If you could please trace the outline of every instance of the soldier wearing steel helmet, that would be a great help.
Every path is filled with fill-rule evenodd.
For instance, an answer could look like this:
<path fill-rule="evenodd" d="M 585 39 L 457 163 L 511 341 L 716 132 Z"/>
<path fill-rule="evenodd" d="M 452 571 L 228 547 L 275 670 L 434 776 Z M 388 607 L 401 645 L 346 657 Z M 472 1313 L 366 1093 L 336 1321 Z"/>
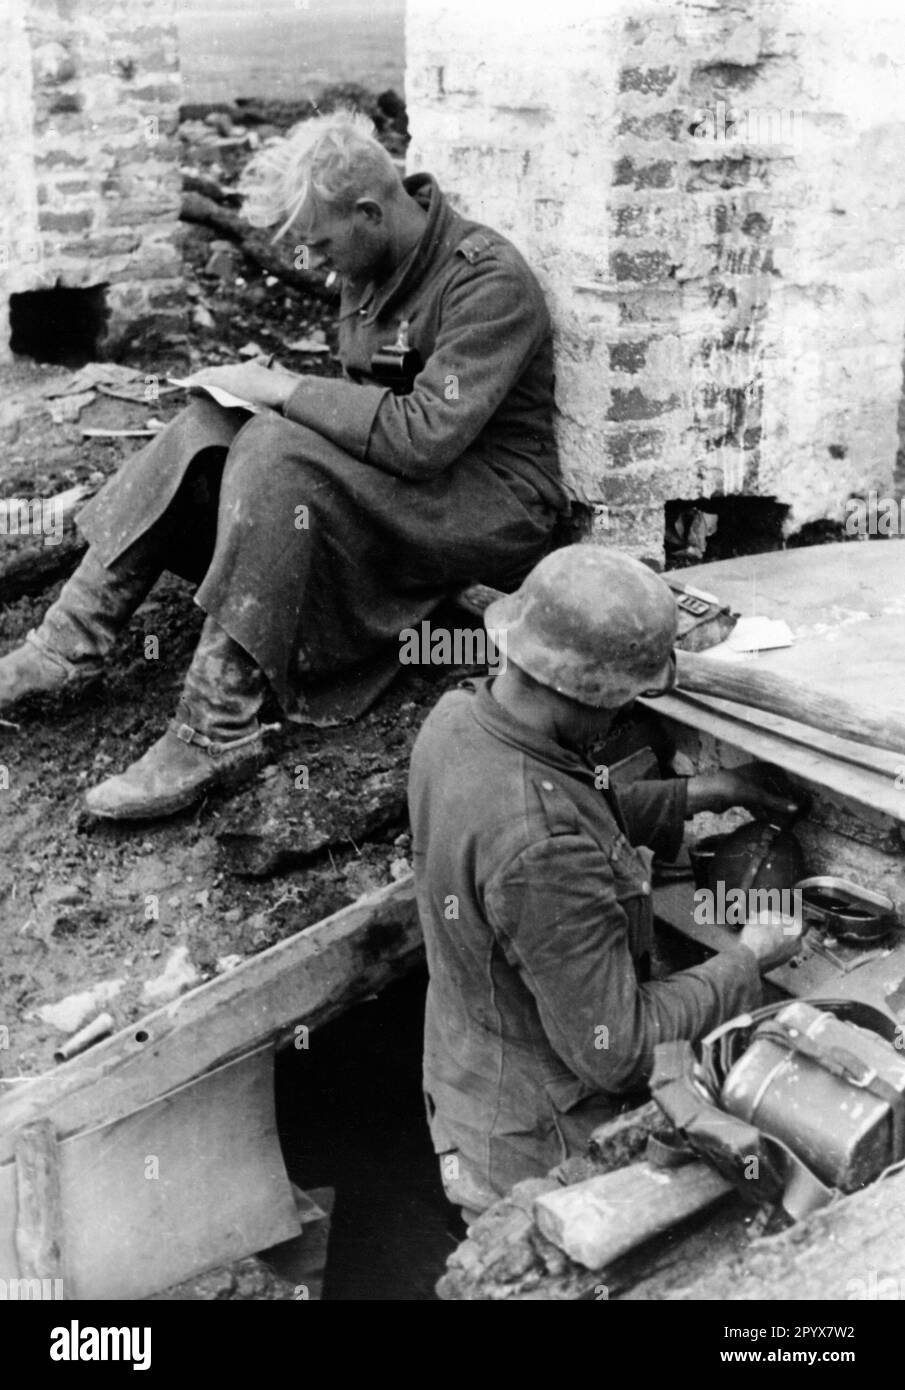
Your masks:
<path fill-rule="evenodd" d="M 425 1026 L 424 1082 L 429 1121 L 447 1195 L 471 1218 L 521 1179 L 542 1175 L 567 1156 L 584 1152 L 590 1130 L 619 1111 L 649 1078 L 656 1043 L 683 1038 L 696 1040 L 723 1020 L 759 1004 L 761 972 L 792 956 L 797 941 L 771 925 L 747 925 L 730 948 L 692 968 L 653 982 L 646 976 L 652 938 L 651 864 L 654 853 L 669 861 L 679 853 L 685 819 L 701 810 L 724 810 L 735 804 L 772 813 L 794 809 L 762 786 L 753 767 L 630 785 L 619 794 L 605 785 L 584 751 L 606 734 L 616 714 L 638 696 L 663 694 L 675 684 L 676 605 L 669 589 L 651 570 L 627 556 L 593 545 L 572 545 L 543 558 L 515 593 L 494 602 L 484 620 L 504 659 L 500 674 L 444 695 L 425 723 L 414 749 L 409 788 L 417 895 L 430 973 Z"/>

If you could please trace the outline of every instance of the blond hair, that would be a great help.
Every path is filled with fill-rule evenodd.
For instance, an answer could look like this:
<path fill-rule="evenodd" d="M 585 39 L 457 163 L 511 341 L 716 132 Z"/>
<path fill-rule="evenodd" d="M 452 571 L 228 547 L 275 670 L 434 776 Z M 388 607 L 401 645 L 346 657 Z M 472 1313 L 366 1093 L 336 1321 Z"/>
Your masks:
<path fill-rule="evenodd" d="M 374 124 L 364 113 L 341 108 L 333 113 L 309 119 L 292 129 L 287 136 L 270 143 L 248 162 L 238 186 L 244 200 L 243 212 L 252 226 L 269 227 L 281 222 L 273 240 L 283 235 L 299 214 L 310 191 L 321 201 L 341 211 L 351 210 L 357 200 L 365 196 L 394 197 L 401 185 L 399 173 L 388 152 L 377 140 Z"/>

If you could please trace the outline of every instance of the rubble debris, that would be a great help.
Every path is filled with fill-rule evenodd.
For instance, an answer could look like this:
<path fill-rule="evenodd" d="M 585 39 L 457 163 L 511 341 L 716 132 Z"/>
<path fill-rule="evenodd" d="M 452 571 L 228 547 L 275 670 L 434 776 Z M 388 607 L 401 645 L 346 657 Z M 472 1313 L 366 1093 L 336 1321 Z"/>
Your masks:
<path fill-rule="evenodd" d="M 54 398 L 78 395 L 95 390 L 101 387 L 124 387 L 137 381 L 144 381 L 143 374 L 137 369 L 119 363 L 98 361 L 88 363 L 76 371 L 55 377 L 40 393 L 47 398 Z"/>
<path fill-rule="evenodd" d="M 228 206 L 239 207 L 241 203 L 241 198 L 237 191 L 223 187 L 219 181 L 208 172 L 186 168 L 181 169 L 183 191 L 195 192 L 214 201 Z"/>
<path fill-rule="evenodd" d="M 52 420 L 56 424 L 61 424 L 78 419 L 83 409 L 94 401 L 96 395 L 92 390 L 76 394 L 70 393 L 50 401 L 49 408 Z"/>
<path fill-rule="evenodd" d="M 406 816 L 407 766 L 403 757 L 398 767 L 372 773 L 362 779 L 354 798 L 331 797 L 332 785 L 313 774 L 302 777 L 282 770 L 279 776 L 267 778 L 240 807 L 228 813 L 217 836 L 224 858 L 224 866 L 230 873 L 251 876 L 264 876 L 302 864 L 334 845 L 368 839 Z"/>
<path fill-rule="evenodd" d="M 110 1003 L 119 994 L 125 983 L 123 978 L 98 982 L 89 989 L 69 995 L 56 1003 L 43 1006 L 36 1011 L 40 1020 L 61 1033 L 73 1034 L 104 1006 Z"/>
<path fill-rule="evenodd" d="M 213 329 L 217 326 L 213 315 L 206 305 L 202 304 L 197 304 L 192 308 L 191 315 L 192 322 L 195 327 L 202 329 Z"/>
<path fill-rule="evenodd" d="M 289 352 L 304 353 L 328 353 L 330 349 L 328 345 L 325 341 L 319 341 L 313 337 L 309 338 L 299 339 L 285 344 L 285 350 Z"/>
<path fill-rule="evenodd" d="M 183 945 L 174 949 L 167 960 L 164 970 L 160 975 L 146 982 L 142 990 L 142 1002 L 152 1005 L 159 1006 L 172 1001 L 180 994 L 200 981 L 200 973 L 189 957 L 189 948 Z"/>

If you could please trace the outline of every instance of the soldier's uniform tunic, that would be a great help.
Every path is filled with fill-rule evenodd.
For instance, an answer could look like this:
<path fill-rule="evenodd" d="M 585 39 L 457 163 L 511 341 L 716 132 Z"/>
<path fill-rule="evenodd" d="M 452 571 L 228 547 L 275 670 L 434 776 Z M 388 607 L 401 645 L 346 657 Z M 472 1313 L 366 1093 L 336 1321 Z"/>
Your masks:
<path fill-rule="evenodd" d="M 513 588 L 549 547 L 552 526 L 569 504 L 560 481 L 552 425 L 553 392 L 551 323 L 540 289 L 530 268 L 506 238 L 455 213 L 429 174 L 407 178 L 405 188 L 428 212 L 421 241 L 389 281 L 378 286 L 344 285 L 340 308 L 339 352 L 344 378 L 305 378 L 280 412 L 242 413 L 199 397 L 148 446 L 135 454 L 80 515 L 79 526 L 102 562 L 109 565 L 155 525 L 170 568 L 201 584 L 195 601 L 256 659 L 287 710 L 315 705 L 325 680 L 331 682 L 332 709 L 344 694 L 348 713 L 356 713 L 397 668 L 400 628 L 417 624 L 450 592 L 473 581 Z M 371 376 L 372 354 L 395 340 L 403 321 L 423 365 L 407 394 L 395 394 Z"/>

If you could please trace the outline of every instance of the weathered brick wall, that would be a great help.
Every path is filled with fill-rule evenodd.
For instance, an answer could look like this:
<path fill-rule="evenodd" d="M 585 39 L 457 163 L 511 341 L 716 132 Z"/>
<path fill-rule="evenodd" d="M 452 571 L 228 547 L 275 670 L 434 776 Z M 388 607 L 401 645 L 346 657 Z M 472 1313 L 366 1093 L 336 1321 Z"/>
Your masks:
<path fill-rule="evenodd" d="M 8 294 L 61 284 L 78 287 L 110 281 L 111 340 L 138 319 L 171 315 L 180 310 L 179 183 L 176 140 L 179 94 L 175 0 L 4 0 L 4 42 L 0 49 L 0 136 L 4 201 L 0 214 L 0 356 L 9 356 Z"/>
<path fill-rule="evenodd" d="M 664 500 L 744 493 L 776 497 L 791 507 L 789 529 L 828 515 L 842 520 L 847 496 L 893 486 L 905 332 L 905 12 L 890 0 L 596 0 L 479 4 L 477 0 L 410 0 L 407 24 L 407 89 L 413 138 L 408 165 L 433 171 L 460 207 L 511 235 L 538 270 L 556 320 L 559 432 L 566 472 L 577 494 L 597 507 L 598 527 L 637 553 L 661 557 Z"/>

